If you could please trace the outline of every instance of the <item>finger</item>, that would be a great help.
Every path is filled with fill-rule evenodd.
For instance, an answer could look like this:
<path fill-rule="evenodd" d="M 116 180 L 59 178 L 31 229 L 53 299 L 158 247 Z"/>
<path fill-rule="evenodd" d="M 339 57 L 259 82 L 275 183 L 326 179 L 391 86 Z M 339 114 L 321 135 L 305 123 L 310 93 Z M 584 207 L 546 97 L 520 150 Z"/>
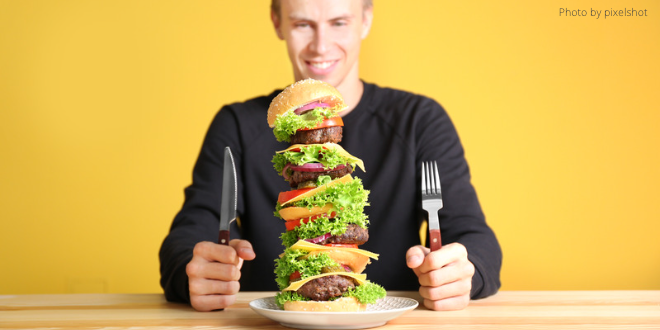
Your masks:
<path fill-rule="evenodd" d="M 463 259 L 467 260 L 467 251 L 464 246 L 458 243 L 450 243 L 452 244 L 445 245 L 440 249 L 428 254 L 424 260 L 424 261 L 419 267 L 419 271 L 424 274 L 433 270 L 439 269 L 453 262 Z"/>
<path fill-rule="evenodd" d="M 237 281 L 225 281 L 202 279 L 197 279 L 189 281 L 189 290 L 191 297 L 193 296 L 217 294 L 232 295 L 237 293 L 240 289 L 240 283 Z"/>
<path fill-rule="evenodd" d="M 424 305 L 429 309 L 439 311 L 444 311 L 461 310 L 468 306 L 470 300 L 469 295 L 462 295 L 440 300 L 434 300 L 424 299 Z"/>
<path fill-rule="evenodd" d="M 453 297 L 465 295 L 469 295 L 471 288 L 471 279 L 465 279 L 457 281 L 436 287 L 422 286 L 420 287 L 419 292 L 422 297 L 426 299 L 433 300 L 438 300 L 447 299 Z"/>
<path fill-rule="evenodd" d="M 425 286 L 435 287 L 443 285 L 464 279 L 471 279 L 474 274 L 474 267 L 472 263 L 467 260 L 461 260 L 461 261 L 452 263 L 442 268 L 419 274 L 418 278 L 420 285 Z"/>
<path fill-rule="evenodd" d="M 236 295 L 203 295 L 201 296 L 191 296 L 191 303 L 192 307 L 199 311 L 210 311 L 214 310 L 223 309 L 233 304 L 236 299 Z"/>
<path fill-rule="evenodd" d="M 186 266 L 186 273 L 189 279 L 207 279 L 228 281 L 237 280 L 240 278 L 241 273 L 237 266 L 230 264 L 224 264 L 217 262 L 210 262 L 198 256 L 194 256 L 192 260 Z"/>
<path fill-rule="evenodd" d="M 237 281 L 240 279 L 241 273 L 239 269 L 236 265 L 230 264 L 226 264 L 215 262 L 207 263 L 202 267 L 200 267 L 199 272 L 195 274 L 197 277 L 202 278 L 213 280 L 230 281 Z"/>
<path fill-rule="evenodd" d="M 417 269 L 424 261 L 425 257 L 430 251 L 429 249 L 419 245 L 411 247 L 406 254 L 406 263 L 409 268 L 413 269 L 417 274 Z"/>
<path fill-rule="evenodd" d="M 193 256 L 198 256 L 208 261 L 214 261 L 222 263 L 235 264 L 239 263 L 239 258 L 236 251 L 233 247 L 218 244 L 210 242 L 201 242 L 196 244 L 193 250 Z"/>
<path fill-rule="evenodd" d="M 250 242 L 245 240 L 235 239 L 229 242 L 229 246 L 233 247 L 237 251 L 237 255 L 244 260 L 253 260 L 256 256 L 252 246 Z"/>

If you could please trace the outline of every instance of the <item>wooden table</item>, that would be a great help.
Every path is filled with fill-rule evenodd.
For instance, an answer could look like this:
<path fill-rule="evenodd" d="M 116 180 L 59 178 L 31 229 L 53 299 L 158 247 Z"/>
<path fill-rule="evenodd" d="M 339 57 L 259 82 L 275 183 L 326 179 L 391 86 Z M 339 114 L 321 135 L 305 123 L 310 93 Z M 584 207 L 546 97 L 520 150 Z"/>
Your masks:
<path fill-rule="evenodd" d="M 504 291 L 490 298 L 474 301 L 463 311 L 439 312 L 430 311 L 421 306 L 391 321 L 381 329 L 660 329 L 660 291 Z M 63 329 L 243 329 L 289 329 L 255 313 L 248 305 L 251 300 L 263 297 L 273 296 L 273 292 L 244 292 L 239 294 L 236 304 L 223 311 L 205 313 L 193 311 L 188 305 L 168 303 L 161 294 L 84 294 L 0 296 L 0 329 L 52 328 Z M 404 296 L 419 299 L 418 293 L 402 292 L 390 292 L 390 296 Z"/>

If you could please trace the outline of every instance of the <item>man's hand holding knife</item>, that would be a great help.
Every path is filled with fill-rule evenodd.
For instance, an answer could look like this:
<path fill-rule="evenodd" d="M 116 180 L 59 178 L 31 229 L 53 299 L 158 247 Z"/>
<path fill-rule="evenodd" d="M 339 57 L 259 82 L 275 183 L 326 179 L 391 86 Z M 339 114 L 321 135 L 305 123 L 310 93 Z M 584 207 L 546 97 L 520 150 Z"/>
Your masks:
<path fill-rule="evenodd" d="M 193 259 L 186 265 L 186 270 L 189 280 L 190 301 L 193 308 L 200 311 L 209 311 L 223 309 L 233 304 L 240 289 L 239 281 L 241 274 L 240 270 L 244 260 L 253 260 L 255 256 L 252 246 L 248 241 L 237 239 L 229 241 L 229 224 L 236 219 L 237 192 L 236 173 L 232 155 L 230 149 L 226 146 L 224 160 L 222 195 L 220 215 L 220 227 L 218 244 L 211 242 L 201 242 L 196 244 L 193 250 Z"/>
<path fill-rule="evenodd" d="M 248 241 L 235 239 L 230 241 L 228 246 L 209 242 L 201 242 L 196 245 L 193 251 L 193 258 L 186 268 L 186 272 L 189 278 L 190 301 L 193 308 L 200 311 L 209 311 L 223 309 L 233 304 L 240 289 L 239 280 L 241 275 L 240 270 L 244 260 L 253 260 L 255 255 L 251 245 Z"/>

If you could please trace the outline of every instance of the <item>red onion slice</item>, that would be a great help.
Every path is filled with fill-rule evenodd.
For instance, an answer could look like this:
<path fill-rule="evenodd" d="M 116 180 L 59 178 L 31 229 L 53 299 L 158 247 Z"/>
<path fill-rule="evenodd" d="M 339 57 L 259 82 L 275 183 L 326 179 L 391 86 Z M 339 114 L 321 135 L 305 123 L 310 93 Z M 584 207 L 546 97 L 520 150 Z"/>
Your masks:
<path fill-rule="evenodd" d="M 320 163 L 306 163 L 306 164 L 298 166 L 299 165 L 291 165 L 290 168 L 295 171 L 306 172 L 318 172 L 329 171 L 340 170 L 342 169 L 347 165 L 341 164 L 332 169 L 324 169 L 323 165 Z"/>
<path fill-rule="evenodd" d="M 346 264 L 342 264 L 343 268 L 348 272 L 352 272 L 352 269 L 347 265 Z"/>
<path fill-rule="evenodd" d="M 289 164 L 288 162 L 283 169 L 282 171 L 282 175 L 284 178 L 284 179 L 288 181 L 290 177 L 287 172 L 289 171 L 287 171 L 291 166 L 290 162 Z"/>
<path fill-rule="evenodd" d="M 305 239 L 305 241 L 316 244 L 325 240 L 330 237 L 331 237 L 331 233 L 327 233 L 320 236 L 313 238 L 309 239 Z"/>
<path fill-rule="evenodd" d="M 318 107 L 328 107 L 330 106 L 326 103 L 322 103 L 317 101 L 310 103 L 303 106 L 294 110 L 294 114 L 300 115 L 305 112 L 312 110 Z"/>

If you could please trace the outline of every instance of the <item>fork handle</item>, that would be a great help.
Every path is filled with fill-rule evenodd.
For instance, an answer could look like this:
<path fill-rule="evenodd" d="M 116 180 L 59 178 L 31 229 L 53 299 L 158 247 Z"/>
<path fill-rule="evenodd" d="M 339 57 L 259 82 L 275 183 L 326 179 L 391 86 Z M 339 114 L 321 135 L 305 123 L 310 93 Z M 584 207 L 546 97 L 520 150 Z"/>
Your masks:
<path fill-rule="evenodd" d="M 430 248 L 432 252 L 440 249 L 442 245 L 441 242 L 441 234 L 439 229 L 431 229 L 430 231 L 429 229 L 430 243 Z"/>

